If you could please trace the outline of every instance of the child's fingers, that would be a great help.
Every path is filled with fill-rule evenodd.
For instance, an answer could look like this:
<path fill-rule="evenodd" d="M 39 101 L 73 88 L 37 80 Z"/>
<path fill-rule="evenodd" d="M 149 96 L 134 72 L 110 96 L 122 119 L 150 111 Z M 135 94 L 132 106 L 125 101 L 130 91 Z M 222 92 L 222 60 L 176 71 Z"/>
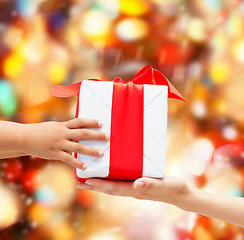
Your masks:
<path fill-rule="evenodd" d="M 70 131 L 70 139 L 73 140 L 94 140 L 103 141 L 107 141 L 109 140 L 109 136 L 107 134 L 96 131 L 85 129 L 74 129 Z"/>
<path fill-rule="evenodd" d="M 83 154 L 92 156 L 97 157 L 103 157 L 104 153 L 102 150 L 97 149 L 87 146 L 74 142 L 68 142 L 66 145 L 65 149 L 63 150 L 74 152 Z"/>
<path fill-rule="evenodd" d="M 80 118 L 76 118 L 71 120 L 70 120 L 65 123 L 66 127 L 70 128 L 71 129 L 84 128 L 82 127 L 93 128 L 100 128 L 102 125 L 102 123 L 98 121 L 93 119 Z"/>
<path fill-rule="evenodd" d="M 71 165 L 73 165 L 73 166 L 83 170 L 85 170 L 87 166 L 86 164 L 73 157 L 73 156 L 65 152 L 63 152 L 60 156 L 60 160 Z"/>

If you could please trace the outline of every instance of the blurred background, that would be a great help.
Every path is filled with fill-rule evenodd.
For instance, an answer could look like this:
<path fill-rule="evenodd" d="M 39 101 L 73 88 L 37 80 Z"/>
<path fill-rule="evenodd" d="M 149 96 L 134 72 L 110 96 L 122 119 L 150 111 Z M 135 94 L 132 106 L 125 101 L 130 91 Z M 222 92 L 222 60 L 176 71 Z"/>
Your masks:
<path fill-rule="evenodd" d="M 187 103 L 169 99 L 167 154 L 167 174 L 184 179 L 189 184 L 208 191 L 226 195 L 244 196 L 244 145 L 243 141 L 244 123 L 244 1 L 238 0 L 82 0 L 0 0 L 0 119 L 26 123 L 40 122 L 49 120 L 64 121 L 74 117 L 76 102 L 76 98 L 59 99 L 49 95 L 53 84 L 69 84 L 89 78 L 109 80 L 119 77 L 127 81 L 144 66 L 149 64 L 164 73 L 185 98 Z M 77 189 L 72 167 L 63 164 L 30 157 L 22 157 L 9 160 L 0 160 L 0 240 L 63 240 L 83 239 L 89 240 L 244 240 L 244 230 L 238 227 L 218 220 L 206 218 L 193 213 L 187 213 L 167 204 L 112 196 Z"/>

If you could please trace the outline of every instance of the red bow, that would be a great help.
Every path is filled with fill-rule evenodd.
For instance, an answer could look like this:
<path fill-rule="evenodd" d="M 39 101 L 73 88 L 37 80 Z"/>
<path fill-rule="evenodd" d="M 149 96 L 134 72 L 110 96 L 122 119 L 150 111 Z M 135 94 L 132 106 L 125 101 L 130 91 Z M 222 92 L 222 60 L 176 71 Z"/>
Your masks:
<path fill-rule="evenodd" d="M 135 84 L 143 84 L 160 85 L 164 85 L 168 86 L 168 97 L 185 101 L 185 100 L 181 95 L 175 88 L 167 79 L 164 75 L 157 70 L 153 69 L 151 65 L 147 65 L 142 69 L 132 78 L 127 82 L 132 82 Z M 74 84 L 62 86 L 54 86 L 51 92 L 52 95 L 60 97 L 68 97 L 76 95 L 78 95 L 80 87 L 81 82 L 79 82 Z M 119 83 L 126 83 L 120 78 L 115 78 L 112 82 Z M 92 80 L 100 81 L 101 80 L 93 79 L 89 79 Z"/>

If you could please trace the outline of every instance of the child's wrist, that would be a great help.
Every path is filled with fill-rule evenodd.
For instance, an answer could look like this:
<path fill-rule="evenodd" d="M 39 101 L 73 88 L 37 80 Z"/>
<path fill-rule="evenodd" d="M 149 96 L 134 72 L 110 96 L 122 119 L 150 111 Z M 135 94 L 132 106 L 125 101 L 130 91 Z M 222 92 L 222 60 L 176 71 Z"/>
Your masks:
<path fill-rule="evenodd" d="M 28 144 L 29 134 L 29 130 L 28 128 L 29 124 L 20 124 L 20 131 L 19 138 L 18 143 L 19 141 L 19 146 L 21 150 L 24 154 L 29 155 L 28 150 Z"/>

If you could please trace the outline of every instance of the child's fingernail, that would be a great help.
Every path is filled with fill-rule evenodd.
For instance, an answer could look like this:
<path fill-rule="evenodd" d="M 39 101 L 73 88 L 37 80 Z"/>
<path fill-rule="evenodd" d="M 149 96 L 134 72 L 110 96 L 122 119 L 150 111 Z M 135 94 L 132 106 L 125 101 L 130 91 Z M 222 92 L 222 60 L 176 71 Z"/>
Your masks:
<path fill-rule="evenodd" d="M 84 163 L 82 168 L 84 171 L 87 167 L 86 163 L 85 165 Z"/>
<path fill-rule="evenodd" d="M 98 121 L 98 126 L 101 127 L 103 126 L 101 125 L 103 125 L 101 121 Z"/>
<path fill-rule="evenodd" d="M 109 138 L 109 134 L 106 133 L 105 136 L 106 141 L 108 141 L 110 137 Z"/>
<path fill-rule="evenodd" d="M 105 154 L 104 153 L 103 151 L 99 151 L 99 157 L 101 157 Z"/>
<path fill-rule="evenodd" d="M 77 188 L 80 189 L 85 189 L 85 187 L 80 185 L 77 185 Z"/>
<path fill-rule="evenodd" d="M 144 183 L 142 182 L 135 182 L 133 187 L 136 189 L 142 189 L 144 187 Z"/>

